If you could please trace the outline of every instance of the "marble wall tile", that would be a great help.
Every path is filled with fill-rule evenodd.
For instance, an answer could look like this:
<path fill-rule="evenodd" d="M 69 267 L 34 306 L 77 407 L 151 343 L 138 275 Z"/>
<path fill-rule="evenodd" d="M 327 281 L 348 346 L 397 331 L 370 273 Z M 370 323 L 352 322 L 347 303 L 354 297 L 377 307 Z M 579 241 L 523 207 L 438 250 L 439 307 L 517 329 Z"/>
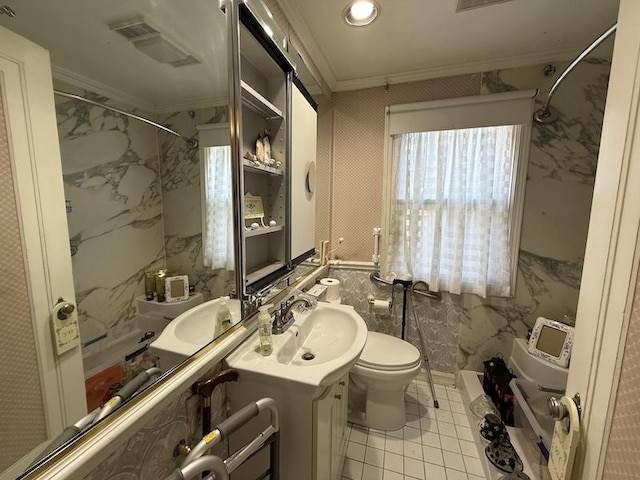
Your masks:
<path fill-rule="evenodd" d="M 106 338 L 84 349 L 85 355 L 98 351 L 135 329 L 135 297 L 144 294 L 144 271 L 164 267 L 164 244 L 156 129 L 95 106 L 73 100 L 56 98 L 56 106 L 66 200 L 70 201 L 71 211 L 68 215 L 69 236 L 78 251 L 72 257 L 72 262 L 82 341 L 86 342 L 106 334 Z M 109 99 L 63 85 L 64 90 L 70 90 L 97 101 L 110 103 Z"/>
<path fill-rule="evenodd" d="M 203 266 L 202 253 L 202 226 L 201 175 L 200 154 L 198 149 L 190 148 L 185 141 L 172 135 L 160 131 L 159 138 L 165 247 L 167 268 L 173 273 L 189 275 L 190 283 L 195 285 L 196 291 L 202 292 L 206 301 L 229 293 L 234 287 L 234 274 L 221 269 L 213 270 Z M 163 124 L 188 137 L 196 135 L 196 125 L 226 122 L 227 106 L 221 106 L 173 113 L 164 116 L 161 120 Z"/>

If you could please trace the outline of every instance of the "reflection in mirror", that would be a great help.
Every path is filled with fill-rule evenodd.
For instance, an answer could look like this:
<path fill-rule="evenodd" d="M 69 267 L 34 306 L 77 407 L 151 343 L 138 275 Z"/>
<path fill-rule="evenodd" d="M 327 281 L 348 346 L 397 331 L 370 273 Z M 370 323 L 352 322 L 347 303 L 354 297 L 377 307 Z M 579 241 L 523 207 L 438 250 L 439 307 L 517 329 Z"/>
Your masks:
<path fill-rule="evenodd" d="M 0 16 L 0 25 L 50 51 L 54 89 L 82 97 L 54 96 L 64 178 L 50 180 L 64 182 L 70 251 L 80 332 L 80 347 L 65 355 L 65 362 L 78 362 L 78 378 L 66 378 L 63 391 L 81 393 L 65 400 L 57 412 L 51 409 L 53 393 L 44 386 L 34 412 L 22 408 L 16 422 L 40 418 L 40 427 L 33 426 L 33 435 L 6 453 L 0 453 L 0 478 L 15 478 L 66 427 L 78 423 L 66 432 L 67 438 L 86 428 L 119 405 L 111 398 L 126 385 L 123 400 L 167 369 L 149 347 L 179 314 L 204 302 L 229 296 L 235 284 L 231 224 L 227 110 L 228 100 L 227 39 L 226 20 L 216 1 L 194 0 L 187 9 L 171 0 L 136 0 L 95 3 L 37 0 L 11 5 L 16 17 Z M 37 385 L 45 372 L 55 371 L 58 362 L 50 351 L 39 351 L 26 374 Z M 210 340 L 241 318 L 239 303 L 227 300 L 230 317 L 221 328 L 212 326 Z M 176 135 L 129 116 L 126 111 L 167 127 Z M 13 399 L 3 395 L 0 401 L 0 411 Z M 178 277 L 186 275 L 189 284 L 178 285 Z M 225 317 L 220 299 L 213 302 Z M 22 365 L 11 365 L 11 369 L 24 370 Z M 187 296 L 178 290 L 187 286 Z"/>

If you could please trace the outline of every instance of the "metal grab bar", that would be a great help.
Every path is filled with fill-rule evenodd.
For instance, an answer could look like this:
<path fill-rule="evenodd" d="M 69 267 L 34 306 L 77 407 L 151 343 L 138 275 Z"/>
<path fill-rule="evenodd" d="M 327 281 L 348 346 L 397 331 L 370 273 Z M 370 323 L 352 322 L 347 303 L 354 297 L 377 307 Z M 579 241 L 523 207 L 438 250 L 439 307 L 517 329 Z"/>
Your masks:
<path fill-rule="evenodd" d="M 411 288 L 411 292 L 428 298 L 436 300 L 440 300 L 441 296 L 439 292 L 430 291 L 429 286 L 425 281 L 419 281 L 415 282 Z M 397 282 L 386 280 L 379 276 L 379 272 L 372 272 L 370 275 L 370 280 L 379 283 L 389 286 L 395 286 L 401 282 Z M 421 284 L 424 285 L 427 290 L 415 290 L 414 287 Z"/>

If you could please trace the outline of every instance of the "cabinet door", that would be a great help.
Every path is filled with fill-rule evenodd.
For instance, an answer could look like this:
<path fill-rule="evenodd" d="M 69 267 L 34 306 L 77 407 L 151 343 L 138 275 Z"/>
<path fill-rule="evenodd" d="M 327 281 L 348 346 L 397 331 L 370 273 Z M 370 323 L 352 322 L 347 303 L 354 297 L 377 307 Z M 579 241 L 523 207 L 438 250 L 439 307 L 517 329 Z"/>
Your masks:
<path fill-rule="evenodd" d="M 237 289 L 243 299 L 283 277 L 290 269 L 290 196 L 289 192 L 290 172 L 290 85 L 293 67 L 286 54 L 274 40 L 272 28 L 259 15 L 265 15 L 260 3 L 235 0 L 228 5 L 233 62 L 230 76 L 233 94 L 229 118 L 232 125 L 232 154 L 238 173 L 234 185 L 236 219 L 235 223 L 236 237 L 240 250 L 236 252 L 236 269 L 243 275 Z"/>
<path fill-rule="evenodd" d="M 315 177 L 317 138 L 317 114 L 314 106 L 308 101 L 295 83 L 292 88 L 291 130 L 291 255 L 294 264 L 309 257 L 313 252 L 315 245 Z"/>
<path fill-rule="evenodd" d="M 347 435 L 348 381 L 348 375 L 344 375 L 334 386 L 334 408 L 333 412 L 334 434 L 334 438 L 332 448 L 332 460 L 333 478 L 337 479 L 341 478 L 341 473 L 343 468 L 346 452 L 348 440 Z"/>
<path fill-rule="evenodd" d="M 336 436 L 335 429 L 335 386 L 331 386 L 326 388 L 325 392 L 318 398 L 314 400 L 314 463 L 315 467 L 314 480 L 333 480 L 336 467 L 334 461 L 334 448 Z"/>

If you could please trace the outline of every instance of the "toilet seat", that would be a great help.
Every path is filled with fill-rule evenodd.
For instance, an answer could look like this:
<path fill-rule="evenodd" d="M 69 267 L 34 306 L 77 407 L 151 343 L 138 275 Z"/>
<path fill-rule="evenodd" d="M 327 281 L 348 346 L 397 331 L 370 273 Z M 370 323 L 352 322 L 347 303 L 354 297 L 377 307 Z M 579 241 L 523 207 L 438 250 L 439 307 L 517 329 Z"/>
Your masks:
<path fill-rule="evenodd" d="M 359 358 L 355 364 L 360 367 L 374 369 L 380 371 L 399 371 L 413 368 L 421 364 L 420 354 L 419 350 L 411 344 L 398 338 L 388 335 L 375 332 L 368 332 L 365 346 Z"/>

